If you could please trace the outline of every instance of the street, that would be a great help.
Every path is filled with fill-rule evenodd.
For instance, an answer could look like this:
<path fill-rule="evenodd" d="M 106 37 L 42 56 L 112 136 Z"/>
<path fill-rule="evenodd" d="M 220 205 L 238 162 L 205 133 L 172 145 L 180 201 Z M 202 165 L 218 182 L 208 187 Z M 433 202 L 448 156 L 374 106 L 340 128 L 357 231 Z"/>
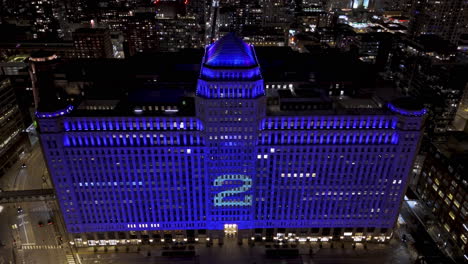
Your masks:
<path fill-rule="evenodd" d="M 45 162 L 41 150 L 40 146 L 37 142 L 32 148 L 31 153 L 27 153 L 4 175 L 0 179 L 0 186 L 4 191 L 13 190 L 25 190 L 45 188 L 52 188 L 50 181 L 46 168 Z M 22 164 L 26 164 L 26 168 L 22 168 Z M 45 182 L 42 177 L 42 176 L 44 176 Z"/>
<path fill-rule="evenodd" d="M 3 205 L 4 209 L 1 213 L 0 239 L 4 245 L 0 250 L 0 264 L 7 263 L 14 263 L 13 258 L 14 253 L 17 257 L 18 263 L 65 263 L 65 255 L 64 251 L 58 243 L 58 235 L 55 223 L 49 225 L 47 220 L 52 219 L 49 206 L 46 202 L 29 202 L 20 204 L 23 210 L 23 213 L 18 214 L 16 206 L 12 204 L 7 205 Z M 40 222 L 44 223 L 42 227 L 37 224 Z"/>
<path fill-rule="evenodd" d="M 65 252 L 57 242 L 58 231 L 52 214 L 54 202 L 42 201 L 40 202 L 31 202 L 2 204 L 0 212 L 0 264 L 15 263 L 14 258 L 16 257 L 17 263 L 37 264 L 44 263 L 66 263 Z M 51 188 L 50 183 L 39 144 L 35 144 L 30 153 L 26 153 L 0 180 L 0 186 L 4 191 L 13 190 L 23 190 L 43 188 Z M 22 163 L 26 164 L 26 168 L 22 168 Z M 39 227 L 39 222 L 42 222 L 43 226 Z M 52 220 L 51 224 L 48 224 L 48 220 Z M 23 209 L 18 212 L 18 208 Z"/>

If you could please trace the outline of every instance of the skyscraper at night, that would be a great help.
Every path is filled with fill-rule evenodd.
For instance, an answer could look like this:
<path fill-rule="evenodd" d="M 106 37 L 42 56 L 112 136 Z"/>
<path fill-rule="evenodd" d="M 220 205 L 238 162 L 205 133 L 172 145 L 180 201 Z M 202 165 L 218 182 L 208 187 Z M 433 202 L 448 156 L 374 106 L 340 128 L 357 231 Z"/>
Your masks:
<path fill-rule="evenodd" d="M 460 35 L 466 31 L 466 12 L 467 4 L 465 1 L 447 0 L 440 1 L 432 0 L 426 0 L 422 1 L 416 1 L 413 5 L 410 15 L 411 16 L 410 20 L 409 31 L 410 35 L 414 36 L 434 34 L 438 35 L 452 43 L 457 44 L 460 38 Z"/>
<path fill-rule="evenodd" d="M 325 98 L 325 103 L 286 97 L 279 105 L 269 105 L 258 60 L 254 48 L 231 33 L 206 47 L 195 95 L 191 98 L 183 97 L 173 103 L 157 101 L 131 105 L 127 100 L 98 102 L 84 100 L 79 103 L 67 101 L 40 79 L 52 70 L 56 57 L 45 54 L 31 57 L 41 143 L 68 231 L 77 235 L 76 245 L 96 245 L 122 243 L 120 239 L 164 238 L 179 239 L 222 238 L 224 233 L 235 234 L 240 238 L 263 237 L 270 239 L 285 237 L 312 240 L 347 239 L 357 241 L 385 241 L 391 235 L 406 188 L 410 171 L 420 140 L 426 109 L 407 98 L 400 98 L 386 104 L 376 100 L 363 105 L 336 99 Z"/>

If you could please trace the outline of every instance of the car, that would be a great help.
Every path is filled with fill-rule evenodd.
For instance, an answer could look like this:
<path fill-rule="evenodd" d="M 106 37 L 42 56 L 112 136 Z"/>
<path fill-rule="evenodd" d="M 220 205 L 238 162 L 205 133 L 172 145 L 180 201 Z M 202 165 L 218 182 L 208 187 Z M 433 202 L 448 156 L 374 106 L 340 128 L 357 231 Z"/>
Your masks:
<path fill-rule="evenodd" d="M 47 223 L 48 225 L 52 225 L 53 223 L 54 222 L 50 219 L 48 219 Z"/>
<path fill-rule="evenodd" d="M 39 228 L 40 227 L 44 226 L 43 222 L 41 221 L 39 221 L 38 224 Z"/>
<path fill-rule="evenodd" d="M 20 207 L 17 208 L 17 213 L 19 214 L 23 212 L 23 209 Z"/>
<path fill-rule="evenodd" d="M 21 166 L 21 168 L 26 168 L 27 167 L 25 163 L 24 162 Z"/>

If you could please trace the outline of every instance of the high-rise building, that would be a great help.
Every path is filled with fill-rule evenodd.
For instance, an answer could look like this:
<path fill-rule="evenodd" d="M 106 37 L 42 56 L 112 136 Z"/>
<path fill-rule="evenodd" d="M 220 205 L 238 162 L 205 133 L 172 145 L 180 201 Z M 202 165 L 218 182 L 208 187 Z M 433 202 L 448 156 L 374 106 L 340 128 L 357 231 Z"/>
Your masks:
<path fill-rule="evenodd" d="M 68 231 L 77 234 L 75 242 L 78 246 L 122 243 L 166 239 L 198 240 L 206 237 L 222 239 L 223 234 L 238 234 L 238 238 L 264 237 L 268 240 L 279 238 L 341 239 L 359 241 L 387 241 L 391 235 L 406 188 L 410 171 L 419 143 L 426 110 L 408 98 L 397 99 L 387 104 L 370 99 L 365 103 L 355 104 L 351 101 L 314 98 L 292 98 L 296 91 L 281 101 L 279 105 L 268 105 L 262 76 L 254 48 L 231 34 L 206 47 L 195 95 L 174 98 L 174 94 L 160 94 L 154 99 L 154 90 L 141 97 L 130 96 L 124 100 L 90 101 L 85 98 L 77 105 L 41 82 L 41 68 L 47 77 L 56 59 L 48 54 L 34 56 L 31 61 L 37 80 L 34 88 L 38 98 L 37 116 L 43 149 Z M 107 107 L 88 107 L 94 103 Z M 79 238 L 80 232 L 89 234 Z"/>
<path fill-rule="evenodd" d="M 456 47 L 440 37 L 435 35 L 425 35 L 419 37 L 414 40 L 402 39 L 397 46 L 398 48 L 392 51 L 392 67 L 397 79 L 397 84 L 405 94 L 412 96 L 417 97 L 423 100 L 431 114 L 426 127 L 426 132 L 431 133 L 444 133 L 452 128 L 452 124 L 463 96 L 463 92 L 468 80 L 465 73 L 467 70 L 467 65 L 454 60 L 455 57 Z"/>
<path fill-rule="evenodd" d="M 456 115 L 453 122 L 453 127 L 454 125 L 455 130 L 468 132 L 468 84 L 467 82 L 463 91 L 462 97 L 459 104 Z"/>
<path fill-rule="evenodd" d="M 73 34 L 73 42 L 77 58 L 113 58 L 113 49 L 109 30 L 100 28 L 81 28 L 76 30 Z"/>
<path fill-rule="evenodd" d="M 382 4 L 384 5 L 382 6 L 385 11 L 401 11 L 405 12 L 410 11 L 413 3 L 413 0 L 384 0 Z"/>
<path fill-rule="evenodd" d="M 329 0 L 327 4 L 328 4 L 328 7 L 332 9 L 336 8 L 343 9 L 373 9 L 375 5 L 375 0 Z"/>
<path fill-rule="evenodd" d="M 212 8 L 213 12 L 217 15 L 212 18 L 216 19 L 214 27 L 215 31 L 213 34 L 215 38 L 219 38 L 229 32 L 234 32 L 243 37 L 246 42 L 259 46 L 283 46 L 287 45 L 287 37 L 289 26 L 293 22 L 292 5 L 290 2 L 281 0 L 269 1 L 258 0 L 254 1 L 240 0 L 223 2 L 221 6 Z"/>
<path fill-rule="evenodd" d="M 428 144 L 428 148 L 424 162 L 422 167 L 422 171 L 415 189 L 422 201 L 431 209 L 433 214 L 437 216 L 436 226 L 432 226 L 428 231 L 431 232 L 443 242 L 448 242 L 452 248 L 452 256 L 459 259 L 459 263 L 463 263 L 462 256 L 468 256 L 468 228 L 467 224 L 468 212 L 468 178 L 467 180 L 468 170 L 467 166 L 468 158 L 468 134 L 465 132 L 450 132 L 447 137 L 447 141 Z"/>
<path fill-rule="evenodd" d="M 57 0 L 35 0 L 31 2 L 31 7 L 33 15 L 34 23 L 34 27 L 37 33 L 34 37 L 37 38 L 42 38 L 51 39 L 58 38 L 63 36 L 60 26 L 60 22 L 63 17 L 61 13 L 60 4 Z"/>
<path fill-rule="evenodd" d="M 168 12 L 161 12 L 156 15 L 152 13 L 138 13 L 128 19 L 125 32 L 125 40 L 128 46 L 128 55 L 133 55 L 140 52 L 157 51 L 177 51 L 186 48 L 201 48 L 201 44 L 203 36 L 200 30 L 200 27 L 195 17 L 174 15 L 169 17 Z"/>
<path fill-rule="evenodd" d="M 350 3 L 350 8 L 356 9 L 357 8 L 369 9 L 373 9 L 375 5 L 375 1 L 373 0 L 351 0 Z"/>
<path fill-rule="evenodd" d="M 466 32 L 466 8 L 468 8 L 466 1 L 454 0 L 424 0 L 422 1 L 415 1 L 410 16 L 410 25 L 409 30 L 411 35 L 414 37 L 421 35 L 433 34 L 437 35 L 454 44 L 458 44 L 458 42 L 460 35 Z"/>
<path fill-rule="evenodd" d="M 0 77 L 0 175 L 3 175 L 18 159 L 20 154 L 27 148 L 28 138 L 23 132 L 24 126 L 21 116 L 20 110 L 17 103 L 15 93 L 9 79 L 4 77 Z"/>

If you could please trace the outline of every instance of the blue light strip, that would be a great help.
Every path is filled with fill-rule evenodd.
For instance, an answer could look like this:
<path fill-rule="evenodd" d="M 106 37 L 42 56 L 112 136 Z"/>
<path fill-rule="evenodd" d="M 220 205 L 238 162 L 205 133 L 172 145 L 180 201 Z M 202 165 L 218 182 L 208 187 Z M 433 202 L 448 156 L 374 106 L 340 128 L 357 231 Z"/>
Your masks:
<path fill-rule="evenodd" d="M 280 117 L 266 118 L 261 121 L 259 127 L 260 130 L 301 130 L 308 129 L 306 130 L 314 129 L 341 130 L 345 129 L 349 130 L 354 129 L 368 129 L 372 130 L 379 129 L 396 129 L 397 121 L 396 117 L 387 116 L 349 117 L 344 116 L 337 118 L 338 117 L 333 117 L 326 119 L 322 117 L 314 116 L 307 116 L 305 117 Z"/>
<path fill-rule="evenodd" d="M 267 133 L 262 133 L 262 135 L 258 137 L 257 145 L 298 145 L 296 144 L 305 145 L 355 145 L 370 144 L 374 145 L 381 144 L 390 144 L 395 145 L 399 142 L 397 133 L 390 131 L 382 131 L 362 132 L 364 131 L 346 132 L 343 131 L 337 132 L 317 133 L 311 132 L 304 133 L 304 131 L 292 131 L 288 132 L 280 131 L 277 133 L 273 132 Z"/>
<path fill-rule="evenodd" d="M 388 108 L 392 111 L 401 115 L 408 116 L 422 116 L 426 114 L 427 113 L 427 109 L 418 110 L 414 111 L 410 111 L 399 108 L 390 103 L 388 103 Z"/>
<path fill-rule="evenodd" d="M 202 146 L 205 144 L 204 139 L 201 135 L 193 133 L 175 134 L 177 135 L 171 134 L 133 134 L 135 133 L 127 134 L 113 134 L 115 135 L 104 134 L 75 133 L 63 135 L 63 145 L 66 147 L 92 147 L 111 146 L 115 147 L 156 146 Z"/>
<path fill-rule="evenodd" d="M 241 80 L 237 82 L 233 81 L 225 82 L 219 81 L 215 82 L 207 81 L 200 79 L 199 78 L 197 86 L 197 95 L 207 98 L 257 98 L 261 96 L 265 95 L 263 80 L 249 81 L 241 81 Z"/>
<path fill-rule="evenodd" d="M 71 112 L 72 111 L 74 107 L 71 105 L 65 109 L 56 111 L 57 112 L 40 112 L 36 111 L 35 113 L 36 117 L 41 118 L 52 118 L 54 117 L 63 116 Z"/>
<path fill-rule="evenodd" d="M 64 125 L 65 131 L 203 131 L 203 123 L 201 120 L 194 118 L 186 118 L 182 117 L 178 118 L 141 117 L 121 118 L 123 117 L 115 118 L 90 118 L 73 117 L 64 119 Z"/>
<path fill-rule="evenodd" d="M 243 81 L 255 80 L 261 77 L 261 73 L 259 67 L 249 69 L 229 70 L 229 71 L 210 68 L 208 67 L 202 67 L 201 72 L 201 77 L 205 79 L 211 80 L 226 81 L 232 80 Z"/>

